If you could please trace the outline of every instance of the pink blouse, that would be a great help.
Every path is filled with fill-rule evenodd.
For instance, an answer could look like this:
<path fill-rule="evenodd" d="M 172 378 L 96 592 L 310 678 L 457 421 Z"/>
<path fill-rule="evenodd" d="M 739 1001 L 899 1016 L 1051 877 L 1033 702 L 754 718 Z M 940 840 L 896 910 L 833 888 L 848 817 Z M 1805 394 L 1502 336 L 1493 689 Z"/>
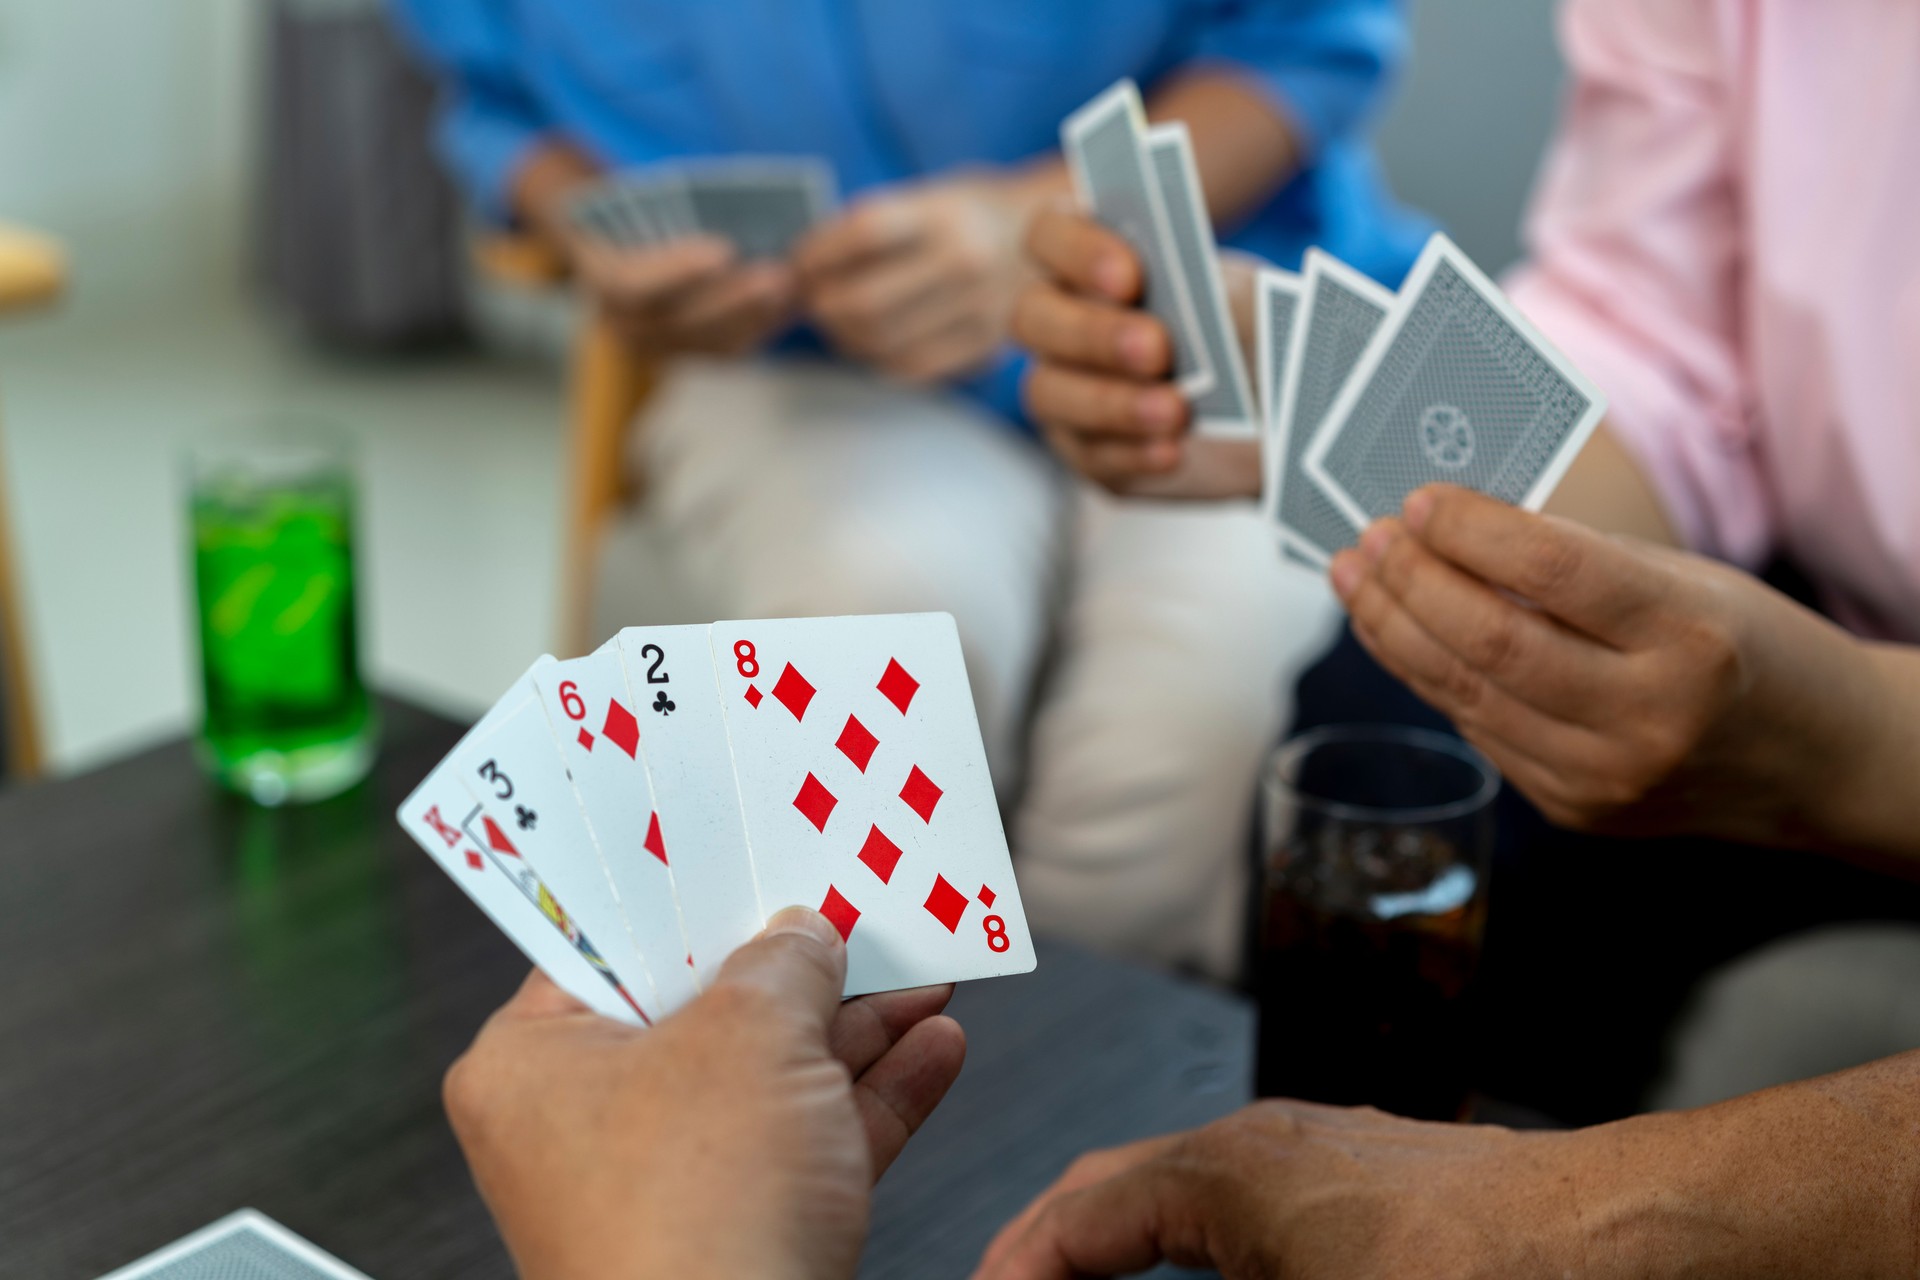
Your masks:
<path fill-rule="evenodd" d="M 1920 641 L 1920 3 L 1915 0 L 1568 0 L 1562 13 L 1563 43 L 1576 79 L 1568 114 L 1544 171 L 1527 228 L 1532 257 L 1509 284 L 1516 300 L 1609 394 L 1611 429 L 1638 460 L 1691 547 L 1751 567 L 1783 551 L 1819 582 L 1838 618 L 1866 634 Z"/>

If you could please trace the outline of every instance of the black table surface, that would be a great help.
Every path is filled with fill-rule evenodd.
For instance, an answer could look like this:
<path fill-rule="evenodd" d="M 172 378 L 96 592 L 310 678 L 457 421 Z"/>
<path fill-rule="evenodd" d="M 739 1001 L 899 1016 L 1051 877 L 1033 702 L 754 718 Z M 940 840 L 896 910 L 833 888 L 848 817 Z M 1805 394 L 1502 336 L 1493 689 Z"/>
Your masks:
<path fill-rule="evenodd" d="M 345 795 L 309 808 L 263 811 L 222 794 L 201 776 L 185 743 L 168 744 L 84 776 L 0 794 L 0 1276 L 96 1277 L 243 1205 L 257 1208 L 378 1279 L 510 1276 L 510 1264 L 468 1177 L 439 1105 L 440 1074 L 525 973 L 525 961 L 393 823 L 395 806 L 459 736 L 457 725 L 402 703 L 386 701 L 384 749 L 372 779 Z M 1059 945 L 1043 945 L 1036 973 L 963 987 L 953 1009 L 970 1034 L 969 1063 L 949 1099 L 880 1185 L 863 1276 L 964 1277 L 993 1231 L 1082 1150 L 1205 1122 L 1248 1096 L 1252 1010 L 1232 997 Z"/>

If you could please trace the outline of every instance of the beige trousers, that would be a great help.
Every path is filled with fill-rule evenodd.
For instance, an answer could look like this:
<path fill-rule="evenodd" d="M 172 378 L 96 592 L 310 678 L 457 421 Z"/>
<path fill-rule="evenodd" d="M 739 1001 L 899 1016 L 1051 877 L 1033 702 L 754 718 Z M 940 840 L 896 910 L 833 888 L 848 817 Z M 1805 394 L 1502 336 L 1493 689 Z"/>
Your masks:
<path fill-rule="evenodd" d="M 1118 501 L 1067 480 L 1041 449 L 971 403 L 820 364 L 682 363 L 650 407 L 639 441 L 649 500 L 613 539 L 603 565 L 602 626 L 738 617 L 944 610 L 956 618 L 1032 928 L 1121 953 L 1228 977 L 1238 962 L 1256 774 L 1288 717 L 1293 680 L 1332 641 L 1338 611 L 1320 579 L 1286 567 L 1253 506 Z"/>

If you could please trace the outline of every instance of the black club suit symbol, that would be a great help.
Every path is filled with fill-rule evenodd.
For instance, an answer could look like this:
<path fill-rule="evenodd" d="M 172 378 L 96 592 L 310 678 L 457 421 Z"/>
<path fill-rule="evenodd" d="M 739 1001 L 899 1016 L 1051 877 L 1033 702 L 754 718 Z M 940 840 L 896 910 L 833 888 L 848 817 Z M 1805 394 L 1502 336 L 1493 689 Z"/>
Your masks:
<path fill-rule="evenodd" d="M 664 690 L 657 693 L 656 698 L 652 706 L 652 710 L 663 715 L 670 715 L 676 708 L 676 704 L 668 696 Z"/>

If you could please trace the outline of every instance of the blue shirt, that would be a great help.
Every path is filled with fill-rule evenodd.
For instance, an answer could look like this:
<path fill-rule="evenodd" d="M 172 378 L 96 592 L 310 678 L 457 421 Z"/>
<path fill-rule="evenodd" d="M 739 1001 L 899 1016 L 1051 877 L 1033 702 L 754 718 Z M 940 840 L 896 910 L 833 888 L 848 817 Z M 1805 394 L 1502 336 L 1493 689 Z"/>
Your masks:
<path fill-rule="evenodd" d="M 846 194 L 970 164 L 1012 164 L 1055 151 L 1063 118 L 1121 76 L 1133 76 L 1147 93 L 1171 70 L 1200 63 L 1228 70 L 1266 94 L 1291 125 L 1308 159 L 1300 172 L 1262 208 L 1225 231 L 1223 242 L 1292 268 L 1314 244 L 1394 287 L 1417 255 L 1429 227 L 1393 204 L 1362 136 L 1406 48 L 1401 0 L 760 0 L 392 0 L 404 27 L 450 86 L 442 126 L 442 150 L 483 215 L 503 218 L 512 177 L 530 147 L 545 135 L 562 135 L 614 168 L 680 156 L 733 152 L 820 155 L 832 163 Z M 1017 362 L 1009 357 L 967 389 L 1017 420 Z"/>

